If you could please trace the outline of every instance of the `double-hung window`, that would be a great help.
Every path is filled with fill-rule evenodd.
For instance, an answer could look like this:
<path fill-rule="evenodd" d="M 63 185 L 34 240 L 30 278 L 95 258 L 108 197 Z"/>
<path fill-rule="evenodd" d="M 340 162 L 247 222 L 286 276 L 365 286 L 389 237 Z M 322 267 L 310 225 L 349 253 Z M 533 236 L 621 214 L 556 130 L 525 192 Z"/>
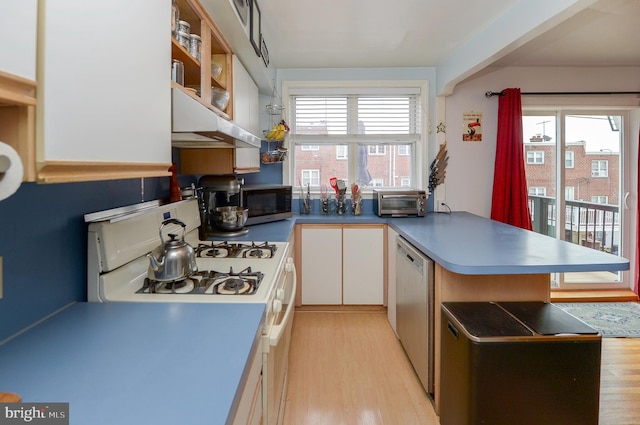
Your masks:
<path fill-rule="evenodd" d="M 408 82 L 400 83 L 378 82 L 372 83 L 284 82 L 282 91 L 290 129 L 288 137 L 288 164 L 284 172 L 284 181 L 296 187 L 310 183 L 312 191 L 329 184 L 331 177 L 358 184 L 364 192 L 374 187 L 420 187 L 420 159 L 426 150 L 423 145 L 426 139 L 423 130 L 425 126 L 427 90 L 427 82 Z M 317 178 L 309 179 L 309 170 L 317 170 Z"/>

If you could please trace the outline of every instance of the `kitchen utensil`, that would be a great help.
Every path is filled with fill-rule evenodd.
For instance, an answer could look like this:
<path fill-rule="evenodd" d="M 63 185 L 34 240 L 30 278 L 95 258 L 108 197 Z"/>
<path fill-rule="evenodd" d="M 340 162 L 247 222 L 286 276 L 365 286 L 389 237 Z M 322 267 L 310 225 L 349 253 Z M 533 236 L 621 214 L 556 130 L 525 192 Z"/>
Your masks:
<path fill-rule="evenodd" d="M 321 199 L 327 199 L 327 186 L 323 184 L 321 188 Z"/>
<path fill-rule="evenodd" d="M 162 282 L 175 281 L 184 279 L 190 276 L 197 271 L 197 267 L 194 249 L 185 240 L 186 225 L 181 221 L 174 218 L 163 221 L 158 232 L 162 243 L 147 255 L 150 262 L 148 272 L 149 279 Z M 168 234 L 169 240 L 165 241 L 163 234 L 163 230 L 167 224 L 175 224 L 182 227 L 182 235 L 178 240 L 178 235 L 173 233 Z"/>
<path fill-rule="evenodd" d="M 216 207 L 212 215 L 213 225 L 224 230 L 237 230 L 242 228 L 246 222 L 248 217 L 248 209 L 235 206 L 224 206 L 222 207 Z"/>
<path fill-rule="evenodd" d="M 336 194 L 336 195 L 340 195 L 339 194 L 337 186 L 337 179 L 336 177 L 332 177 L 331 179 L 330 177 L 330 185 L 334 190 Z"/>
<path fill-rule="evenodd" d="M 346 192 L 346 185 L 344 181 L 344 180 L 339 179 L 341 180 L 337 180 L 336 185 L 339 195 L 344 195 Z"/>
<path fill-rule="evenodd" d="M 352 206 L 352 213 L 355 215 L 360 215 L 362 211 L 361 206 L 361 196 L 359 190 L 359 186 L 355 183 L 351 185 L 352 200 L 351 198 Z"/>
<path fill-rule="evenodd" d="M 305 196 L 301 187 L 300 192 L 301 208 L 300 213 L 303 214 L 309 214 L 311 210 L 311 203 L 310 184 L 307 184 L 307 192 Z"/>

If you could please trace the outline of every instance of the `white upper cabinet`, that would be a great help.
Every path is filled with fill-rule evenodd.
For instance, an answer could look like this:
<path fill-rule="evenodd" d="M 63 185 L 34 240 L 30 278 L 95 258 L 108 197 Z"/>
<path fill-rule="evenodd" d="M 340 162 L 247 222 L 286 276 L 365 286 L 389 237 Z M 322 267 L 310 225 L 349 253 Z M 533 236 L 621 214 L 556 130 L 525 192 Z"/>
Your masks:
<path fill-rule="evenodd" d="M 237 56 L 234 55 L 232 60 L 233 76 L 233 88 L 234 104 L 233 119 L 239 125 L 255 135 L 261 134 L 259 120 L 259 91 L 257 86 Z"/>
<path fill-rule="evenodd" d="M 259 110 L 259 91 L 257 86 L 235 54 L 232 61 L 233 77 L 233 94 L 234 98 L 233 107 L 233 113 L 234 121 L 240 126 L 244 128 L 254 135 L 260 135 Z M 256 172 L 260 170 L 260 148 L 238 148 L 235 153 L 236 169 L 245 170 L 248 172 Z"/>
<path fill-rule="evenodd" d="M 0 61 L 0 71 L 34 81 L 36 80 L 36 60 L 37 12 L 38 0 L 2 0 L 2 13 L 0 13 Z"/>
<path fill-rule="evenodd" d="M 36 155 L 39 181 L 50 182 L 98 180 L 169 175 L 168 168 L 171 162 L 171 34 L 170 30 L 171 0 L 114 0 L 99 2 L 80 0 L 40 0 L 37 65 L 38 99 L 37 108 Z"/>

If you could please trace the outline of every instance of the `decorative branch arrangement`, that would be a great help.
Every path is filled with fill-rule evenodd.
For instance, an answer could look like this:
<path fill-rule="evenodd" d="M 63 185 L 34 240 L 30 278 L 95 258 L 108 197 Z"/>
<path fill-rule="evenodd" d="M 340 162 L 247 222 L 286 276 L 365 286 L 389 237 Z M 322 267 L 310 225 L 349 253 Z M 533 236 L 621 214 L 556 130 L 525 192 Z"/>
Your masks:
<path fill-rule="evenodd" d="M 429 187 L 429 192 L 433 193 L 434 189 L 440 184 L 444 182 L 444 180 L 446 173 L 446 168 L 448 161 L 448 156 L 446 148 L 446 142 L 441 145 L 441 146 L 435 158 L 432 162 L 430 166 Z"/>

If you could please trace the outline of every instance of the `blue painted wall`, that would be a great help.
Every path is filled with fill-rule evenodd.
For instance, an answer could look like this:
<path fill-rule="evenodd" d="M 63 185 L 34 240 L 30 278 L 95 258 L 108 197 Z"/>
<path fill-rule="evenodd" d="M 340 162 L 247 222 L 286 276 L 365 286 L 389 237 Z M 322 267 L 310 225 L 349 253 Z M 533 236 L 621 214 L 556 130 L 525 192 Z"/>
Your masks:
<path fill-rule="evenodd" d="M 33 183 L 23 183 L 15 194 L 0 202 L 0 220 L 2 227 L 0 238 L 0 254 L 3 258 L 3 297 L 0 301 L 0 342 L 8 337 L 74 301 L 86 301 L 86 268 L 87 226 L 84 220 L 84 214 L 156 199 L 167 199 L 169 191 L 169 178 L 152 178 L 80 183 L 42 185 Z"/>

